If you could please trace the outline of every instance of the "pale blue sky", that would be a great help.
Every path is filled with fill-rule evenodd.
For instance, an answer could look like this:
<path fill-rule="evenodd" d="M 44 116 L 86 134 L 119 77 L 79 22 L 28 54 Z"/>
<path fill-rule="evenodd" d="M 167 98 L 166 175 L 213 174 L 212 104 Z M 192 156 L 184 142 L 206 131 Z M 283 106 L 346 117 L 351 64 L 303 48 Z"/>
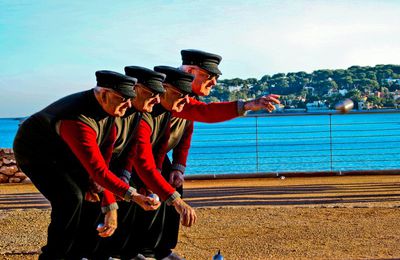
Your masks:
<path fill-rule="evenodd" d="M 222 78 L 260 78 L 266 74 L 270 75 L 280 72 L 310 71 L 326 68 L 346 68 L 353 65 L 400 64 L 400 1 L 395 0 L 325 1 L 294 0 L 290 1 L 220 1 L 216 0 L 180 1 L 176 0 L 156 1 L 75 1 L 37 0 L 33 1 L 0 0 L 0 117 L 26 116 L 34 113 L 53 101 L 68 94 L 90 88 L 95 85 L 94 72 L 103 68 L 122 72 L 125 65 L 139 65 L 151 68 L 155 65 L 179 66 L 180 62 L 180 49 L 195 48 L 220 54 L 223 58 L 220 66 L 223 73 Z"/>

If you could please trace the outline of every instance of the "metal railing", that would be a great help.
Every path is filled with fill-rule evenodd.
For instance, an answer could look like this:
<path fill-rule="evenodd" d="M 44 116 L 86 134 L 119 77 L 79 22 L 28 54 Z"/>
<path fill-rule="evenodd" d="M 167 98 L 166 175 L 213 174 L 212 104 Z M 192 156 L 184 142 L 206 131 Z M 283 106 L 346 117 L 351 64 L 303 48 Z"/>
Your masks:
<path fill-rule="evenodd" d="M 195 129 L 188 161 L 187 174 L 202 176 L 232 174 L 269 174 L 276 175 L 296 173 L 309 173 L 340 174 L 344 172 L 375 172 L 380 171 L 397 172 L 400 168 L 400 111 L 380 113 L 351 113 L 342 115 L 337 113 L 291 114 L 274 114 L 244 117 L 217 124 L 209 124 L 195 123 Z"/>

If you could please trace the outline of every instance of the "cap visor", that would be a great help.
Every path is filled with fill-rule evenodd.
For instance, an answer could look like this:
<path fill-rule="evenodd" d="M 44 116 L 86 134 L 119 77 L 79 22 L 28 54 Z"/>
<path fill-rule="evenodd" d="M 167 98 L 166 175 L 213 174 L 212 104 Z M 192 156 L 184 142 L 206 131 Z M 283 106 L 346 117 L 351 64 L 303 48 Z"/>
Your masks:
<path fill-rule="evenodd" d="M 153 92 L 159 93 L 161 94 L 165 92 L 164 86 L 163 88 L 161 81 L 159 84 L 152 83 L 144 85 L 147 87 L 147 88 Z"/>
<path fill-rule="evenodd" d="M 136 94 L 132 86 L 132 89 L 129 89 L 115 90 L 121 94 L 126 98 L 132 98 L 136 97 Z"/>
<path fill-rule="evenodd" d="M 200 68 L 206 69 L 205 70 L 214 74 L 221 75 L 222 75 L 222 73 L 219 69 L 217 65 L 204 65 Z"/>

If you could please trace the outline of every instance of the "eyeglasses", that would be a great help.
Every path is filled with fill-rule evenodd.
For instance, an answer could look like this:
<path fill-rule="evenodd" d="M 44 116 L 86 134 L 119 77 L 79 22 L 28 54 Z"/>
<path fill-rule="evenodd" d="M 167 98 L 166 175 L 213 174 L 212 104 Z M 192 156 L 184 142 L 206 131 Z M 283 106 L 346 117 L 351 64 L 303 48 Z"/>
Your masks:
<path fill-rule="evenodd" d="M 219 76 L 218 74 L 213 73 L 206 71 L 202 69 L 200 70 L 199 70 L 203 75 L 206 79 L 207 80 L 211 80 L 215 78 L 215 80 L 218 80 Z"/>
<path fill-rule="evenodd" d="M 218 74 L 210 73 L 209 74 L 209 75 L 207 79 L 210 80 L 214 78 L 216 79 L 214 80 L 218 80 L 219 76 Z"/>
<path fill-rule="evenodd" d="M 141 86 L 144 91 L 148 93 L 150 99 L 151 98 L 155 97 L 160 94 L 156 92 L 154 92 L 150 90 L 144 86 Z"/>
<path fill-rule="evenodd" d="M 183 93 L 174 87 L 173 86 L 169 86 L 170 89 L 177 94 L 179 98 L 183 98 L 188 95 L 190 96 L 189 94 L 185 93 Z"/>
<path fill-rule="evenodd" d="M 121 102 L 126 102 L 130 100 L 131 100 L 131 98 L 127 98 L 123 96 L 116 91 L 111 89 L 109 89 L 109 92 L 118 97 L 121 99 Z"/>

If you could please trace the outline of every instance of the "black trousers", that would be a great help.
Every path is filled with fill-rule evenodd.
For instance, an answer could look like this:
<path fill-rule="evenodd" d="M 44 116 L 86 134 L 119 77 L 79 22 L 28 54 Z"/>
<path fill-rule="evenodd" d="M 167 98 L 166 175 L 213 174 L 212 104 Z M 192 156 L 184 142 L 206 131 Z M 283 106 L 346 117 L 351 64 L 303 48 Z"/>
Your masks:
<path fill-rule="evenodd" d="M 119 201 L 118 204 L 118 224 L 117 228 L 112 236 L 105 238 L 100 238 L 99 243 L 96 249 L 94 254 L 88 258 L 95 260 L 107 260 L 110 256 L 125 259 L 125 258 L 130 259 L 137 255 L 138 252 L 134 249 L 130 249 L 127 245 L 127 241 L 129 240 L 130 236 L 135 234 L 134 230 L 131 230 L 135 212 L 135 204 L 131 202 Z"/>
<path fill-rule="evenodd" d="M 123 251 L 127 258 L 135 256 L 138 252 L 147 257 L 152 257 L 158 259 L 168 256 L 176 246 L 178 239 L 180 220 L 180 215 L 178 214 L 173 206 L 169 206 L 162 201 L 162 205 L 155 211 L 144 211 L 139 205 L 133 205 L 133 221 L 130 230 L 131 234 L 128 239 L 124 248 Z M 171 164 L 167 155 L 164 161 L 162 175 L 168 181 L 171 170 Z M 182 186 L 176 190 L 182 195 L 183 191 Z"/>
<path fill-rule="evenodd" d="M 179 231 L 180 223 L 180 216 L 173 206 L 166 206 L 164 221 L 163 229 L 160 234 L 160 238 L 159 242 L 156 247 L 156 251 L 161 253 L 165 255 L 166 253 L 167 255 L 176 247 L 178 240 Z M 163 176 L 168 176 L 168 180 L 172 170 L 172 166 L 170 160 L 166 154 L 163 165 Z M 176 191 L 180 193 L 180 194 L 183 199 L 183 186 L 176 188 Z"/>
<path fill-rule="evenodd" d="M 98 234 L 97 225 L 104 222 L 104 214 L 102 214 L 100 202 L 89 202 L 84 200 L 82 204 L 82 210 L 79 227 L 77 231 L 77 236 L 71 250 L 72 254 L 91 259 L 96 255 L 96 253 L 99 249 L 102 238 Z"/>
<path fill-rule="evenodd" d="M 28 176 L 36 187 L 49 201 L 51 205 L 51 220 L 48 229 L 47 243 L 42 249 L 39 259 L 79 259 L 79 256 L 74 253 L 71 249 L 76 239 L 82 213 L 82 207 L 84 192 L 87 188 L 88 182 L 88 174 L 81 169 L 77 170 L 68 170 L 54 162 L 48 162 L 46 161 L 42 164 L 35 164 L 38 160 L 33 159 L 31 164 L 19 164 L 24 173 Z M 16 151 L 16 157 L 18 162 L 18 155 Z"/>
<path fill-rule="evenodd" d="M 97 237 L 91 240 L 97 240 L 98 242 L 97 246 L 94 252 L 89 258 L 93 260 L 106 260 L 110 257 L 122 258 L 126 258 L 127 255 L 134 255 L 128 258 L 129 259 L 138 254 L 135 250 L 128 249 L 127 242 L 131 236 L 135 233 L 132 229 L 134 219 L 135 211 L 135 204 L 132 202 L 118 201 L 117 222 L 117 228 L 112 236 L 105 238 L 101 238 L 96 234 Z M 120 172 L 120 167 L 118 159 L 112 161 L 110 167 L 113 172 Z M 105 214 L 101 214 L 103 219 Z"/>

